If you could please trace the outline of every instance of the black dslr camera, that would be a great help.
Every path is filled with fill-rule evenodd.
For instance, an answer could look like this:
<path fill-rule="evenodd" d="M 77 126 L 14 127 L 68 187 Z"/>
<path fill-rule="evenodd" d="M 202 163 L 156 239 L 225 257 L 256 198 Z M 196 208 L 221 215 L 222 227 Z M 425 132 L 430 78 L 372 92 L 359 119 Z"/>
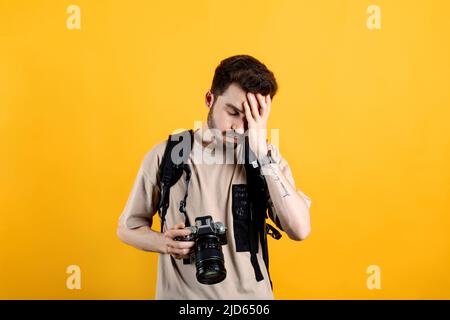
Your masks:
<path fill-rule="evenodd" d="M 196 276 L 198 281 L 203 284 L 215 284 L 223 281 L 226 277 L 226 270 L 224 264 L 224 257 L 222 251 L 222 245 L 227 245 L 227 229 L 222 222 L 218 222 L 214 223 L 211 216 L 203 216 L 195 219 L 195 226 L 192 226 L 185 228 L 191 231 L 190 235 L 183 237 L 175 237 L 174 240 L 183 241 L 195 241 L 194 251 L 196 268 Z"/>

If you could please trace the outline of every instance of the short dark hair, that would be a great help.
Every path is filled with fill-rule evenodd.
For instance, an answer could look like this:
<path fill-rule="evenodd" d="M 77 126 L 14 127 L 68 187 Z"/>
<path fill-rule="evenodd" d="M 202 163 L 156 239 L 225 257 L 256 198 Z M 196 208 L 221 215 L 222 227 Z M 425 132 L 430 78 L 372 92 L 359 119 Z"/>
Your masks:
<path fill-rule="evenodd" d="M 219 96 L 223 94 L 232 83 L 237 83 L 245 92 L 258 93 L 265 95 L 270 94 L 271 98 L 273 98 L 279 88 L 273 73 L 261 62 L 252 56 L 246 55 L 235 55 L 221 61 L 215 70 L 214 78 L 212 82 L 211 91 L 215 96 Z"/>

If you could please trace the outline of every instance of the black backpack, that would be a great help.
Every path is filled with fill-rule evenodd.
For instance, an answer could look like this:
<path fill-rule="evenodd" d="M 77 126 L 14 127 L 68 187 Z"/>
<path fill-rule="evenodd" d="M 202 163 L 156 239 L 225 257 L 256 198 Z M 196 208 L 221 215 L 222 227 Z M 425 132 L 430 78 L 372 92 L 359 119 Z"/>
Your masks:
<path fill-rule="evenodd" d="M 245 167 L 247 178 L 247 193 L 250 215 L 248 228 L 249 232 L 248 237 L 248 244 L 251 262 L 254 269 L 256 281 L 260 281 L 264 278 L 257 259 L 258 244 L 258 240 L 261 241 L 262 252 L 270 283 L 272 287 L 269 271 L 269 264 L 267 240 L 267 233 L 277 240 L 281 238 L 281 233 L 270 224 L 266 224 L 268 204 L 266 192 L 267 186 L 266 181 L 260 170 L 259 166 L 252 165 L 256 159 L 254 153 L 250 150 L 248 142 L 248 135 L 245 138 Z M 185 210 L 188 186 L 191 174 L 187 161 L 191 152 L 194 138 L 193 130 L 188 130 L 177 134 L 169 135 L 163 157 L 159 169 L 159 175 L 161 187 L 161 195 L 158 207 L 161 220 L 161 231 L 162 233 L 169 204 L 170 189 L 181 177 L 184 170 L 186 173 L 186 192 L 184 197 L 180 202 L 179 211 L 185 215 L 185 227 L 190 226 L 190 222 Z M 183 263 L 189 264 L 191 260 L 187 259 Z"/>

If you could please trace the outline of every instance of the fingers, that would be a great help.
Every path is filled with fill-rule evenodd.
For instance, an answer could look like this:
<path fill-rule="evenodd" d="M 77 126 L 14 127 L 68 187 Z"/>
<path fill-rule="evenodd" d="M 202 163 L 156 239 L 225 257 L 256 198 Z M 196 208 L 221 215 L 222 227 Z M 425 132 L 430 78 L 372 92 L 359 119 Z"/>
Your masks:
<path fill-rule="evenodd" d="M 193 241 L 177 241 L 170 239 L 168 239 L 167 244 L 167 253 L 172 255 L 174 258 L 179 259 L 185 258 L 189 257 L 193 250 L 195 242 Z"/>
<path fill-rule="evenodd" d="M 180 237 L 186 236 L 190 234 L 190 231 L 186 230 L 177 230 L 173 229 L 171 230 L 170 230 L 165 233 L 166 243 L 167 247 L 173 248 L 176 249 L 191 249 L 194 245 L 194 241 L 182 241 L 174 240 L 175 236 L 176 237 L 182 236 Z"/>
<path fill-rule="evenodd" d="M 260 116 L 263 117 L 264 117 L 267 112 L 267 110 L 266 97 L 259 93 L 257 93 L 256 96 L 257 99 L 260 107 L 261 107 Z"/>
<path fill-rule="evenodd" d="M 191 251 L 190 249 L 177 249 L 172 247 L 168 247 L 168 253 L 177 259 L 182 259 L 189 258 Z"/>
<path fill-rule="evenodd" d="M 176 237 L 182 237 L 187 236 L 191 234 L 191 231 L 186 229 L 184 229 L 184 224 L 177 224 L 174 229 L 170 229 L 166 231 L 164 235 L 168 238 L 171 239 L 175 238 Z M 182 225 L 183 227 L 180 226 Z"/>
<path fill-rule="evenodd" d="M 181 241 L 169 240 L 167 243 L 167 253 L 172 255 L 173 257 L 177 259 L 188 258 L 192 252 L 194 247 L 194 241 Z"/>
<path fill-rule="evenodd" d="M 254 94 L 249 92 L 247 94 L 247 99 L 249 102 L 251 111 L 253 118 L 253 119 L 257 120 L 260 118 L 260 114 L 258 109 L 258 102 Z"/>
<path fill-rule="evenodd" d="M 170 239 L 169 238 L 166 245 L 176 249 L 189 249 L 193 247 L 194 245 L 194 241 L 178 241 Z"/>
<path fill-rule="evenodd" d="M 266 103 L 269 107 L 271 103 L 271 98 L 270 94 L 268 94 L 265 96 L 266 102 Z"/>
<path fill-rule="evenodd" d="M 267 111 L 267 116 L 270 112 L 271 108 L 271 98 L 270 94 L 269 94 L 265 96 Z"/>
<path fill-rule="evenodd" d="M 179 259 L 189 257 L 189 256 L 192 252 L 193 251 L 194 243 L 193 241 L 188 242 L 180 241 L 171 241 L 171 242 L 167 244 L 167 253 L 171 254 L 174 258 Z"/>
<path fill-rule="evenodd" d="M 166 241 L 167 253 L 171 255 L 177 259 L 181 259 L 188 258 L 192 251 L 195 243 L 194 241 L 178 241 L 173 239 L 176 237 L 182 237 L 190 235 L 191 231 L 183 228 L 185 227 L 184 223 L 179 223 L 172 228 L 174 229 L 170 229 L 165 232 L 164 235 Z"/>
<path fill-rule="evenodd" d="M 179 222 L 181 223 L 176 224 L 174 228 L 175 229 L 181 229 L 185 228 L 185 226 L 183 222 Z"/>
<path fill-rule="evenodd" d="M 250 107 L 248 103 L 248 101 L 244 101 L 244 108 L 246 119 L 249 124 L 252 124 L 254 121 L 254 119 L 251 113 Z"/>
<path fill-rule="evenodd" d="M 252 121 L 256 121 L 262 118 L 267 119 L 269 115 L 271 107 L 271 98 L 269 93 L 265 96 L 259 93 L 254 94 L 248 91 L 247 95 L 247 99 L 244 103 L 244 110 L 246 114 L 247 121 L 251 122 Z M 247 108 L 250 110 L 247 113 Z"/>

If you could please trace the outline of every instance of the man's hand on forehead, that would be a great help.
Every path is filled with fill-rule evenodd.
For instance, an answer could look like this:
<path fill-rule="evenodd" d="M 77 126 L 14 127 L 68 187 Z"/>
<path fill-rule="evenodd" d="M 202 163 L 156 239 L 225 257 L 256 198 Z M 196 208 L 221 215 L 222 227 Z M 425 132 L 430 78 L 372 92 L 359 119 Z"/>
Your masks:
<path fill-rule="evenodd" d="M 264 96 L 259 93 L 254 94 L 249 92 L 247 94 L 247 99 L 243 103 L 246 119 L 248 124 L 249 136 L 249 142 L 251 150 L 255 153 L 258 158 L 260 158 L 266 155 L 268 151 L 267 144 L 267 123 L 271 108 L 271 99 L 270 94 Z"/>
<path fill-rule="evenodd" d="M 260 93 L 256 93 L 247 92 L 246 97 L 247 98 L 243 103 L 244 111 L 245 113 L 245 104 L 249 105 L 251 110 L 252 118 L 263 117 L 267 112 L 267 116 L 268 118 L 268 114 L 267 109 L 269 108 L 270 111 L 270 105 L 271 101 L 270 94 L 266 95 L 265 96 Z"/>

